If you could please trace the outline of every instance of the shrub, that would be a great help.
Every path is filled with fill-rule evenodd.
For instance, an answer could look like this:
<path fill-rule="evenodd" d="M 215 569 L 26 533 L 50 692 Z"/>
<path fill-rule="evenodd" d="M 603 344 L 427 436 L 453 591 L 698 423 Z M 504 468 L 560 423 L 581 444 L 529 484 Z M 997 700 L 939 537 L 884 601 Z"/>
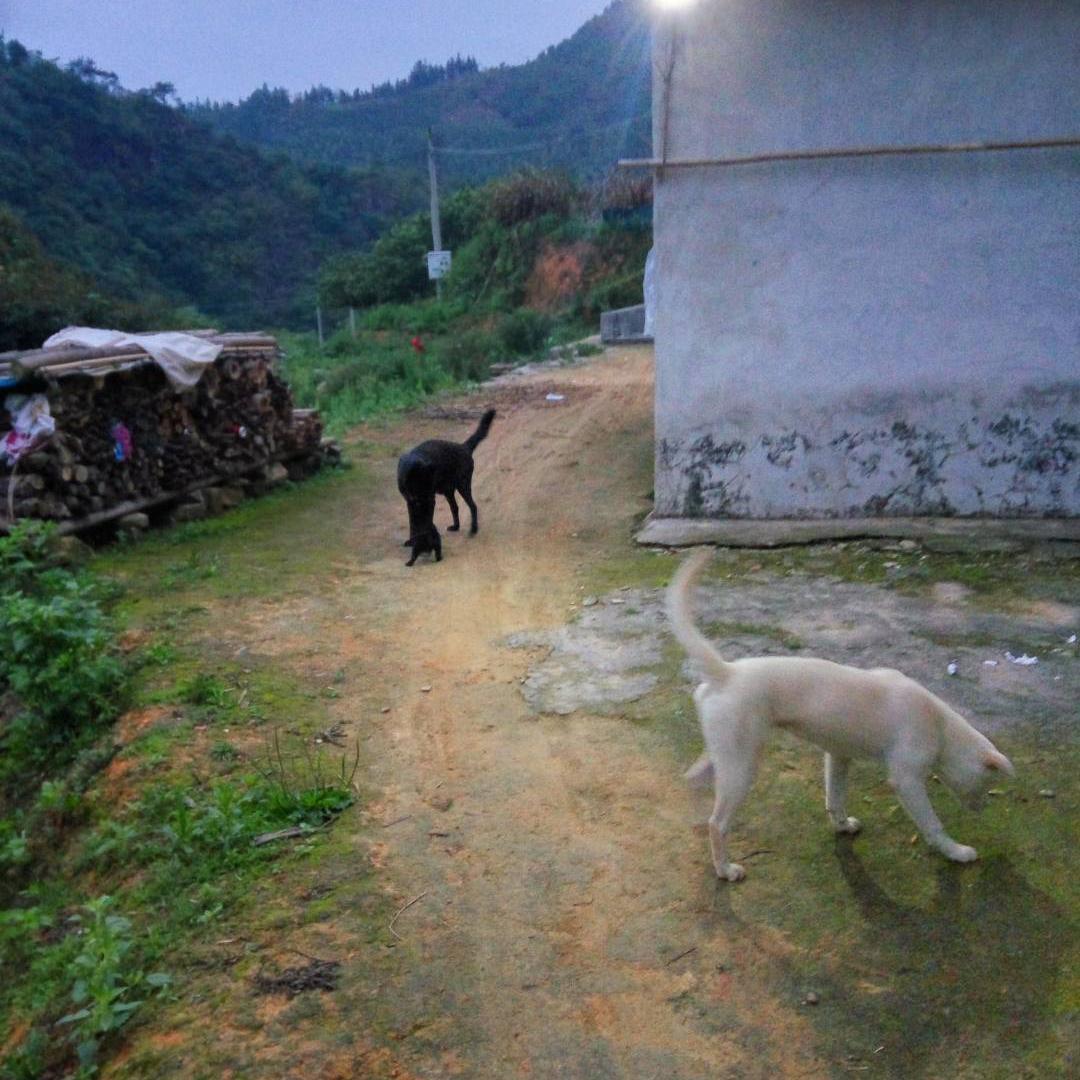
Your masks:
<path fill-rule="evenodd" d="M 478 329 L 463 331 L 436 345 L 436 353 L 443 367 L 456 379 L 462 381 L 477 381 L 487 378 L 490 373 L 490 366 L 499 356 L 501 349 L 499 339 L 490 332 Z"/>
<path fill-rule="evenodd" d="M 38 575 L 56 566 L 58 561 L 55 557 L 55 526 L 44 522 L 26 521 L 16 525 L 7 536 L 0 536 L 0 594 L 5 595 L 19 591 L 31 593 L 49 584 Z"/>
<path fill-rule="evenodd" d="M 397 331 L 407 334 L 430 334 L 446 332 L 453 324 L 465 314 L 465 305 L 461 302 L 432 301 L 409 304 L 384 304 L 370 309 L 364 313 L 361 325 L 370 331 Z M 354 349 L 356 342 L 351 342 Z"/>
<path fill-rule="evenodd" d="M 619 277 L 606 281 L 590 291 L 584 305 L 584 310 L 593 313 L 633 306 L 643 303 L 643 272 L 633 271 Z"/>
<path fill-rule="evenodd" d="M 24 788 L 42 772 L 71 761 L 99 726 L 115 717 L 124 681 L 124 671 L 114 650 L 114 631 L 101 605 L 98 588 L 93 580 L 54 563 L 52 542 L 56 530 L 38 523 L 17 526 L 7 538 L 0 538 L 0 568 L 5 572 L 0 588 L 0 690 L 15 697 L 15 715 L 0 733 L 0 788 L 14 781 Z"/>
<path fill-rule="evenodd" d="M 594 205 L 602 211 L 633 211 L 643 208 L 651 208 L 653 201 L 653 179 L 651 173 L 641 172 L 633 172 L 617 169 L 612 171 L 595 192 L 593 198 Z"/>
<path fill-rule="evenodd" d="M 514 356 L 531 356 L 541 351 L 547 342 L 552 326 L 552 320 L 547 315 L 527 309 L 521 309 L 503 317 L 498 324 L 497 337 L 506 351 Z"/>
<path fill-rule="evenodd" d="M 565 174 L 535 169 L 526 169 L 489 185 L 489 205 L 492 218 L 502 226 L 509 227 L 550 214 L 563 218 L 567 217 L 579 206 L 580 194 L 573 180 Z"/>

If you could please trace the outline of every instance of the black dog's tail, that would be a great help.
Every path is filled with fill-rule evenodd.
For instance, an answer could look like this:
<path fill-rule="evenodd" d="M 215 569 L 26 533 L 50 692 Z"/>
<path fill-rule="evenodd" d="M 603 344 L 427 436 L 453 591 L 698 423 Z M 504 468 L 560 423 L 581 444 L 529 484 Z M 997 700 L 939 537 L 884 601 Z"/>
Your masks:
<path fill-rule="evenodd" d="M 478 444 L 487 436 L 492 423 L 496 415 L 496 409 L 489 409 L 483 415 L 476 430 L 465 440 L 463 445 L 471 452 L 475 449 Z"/>

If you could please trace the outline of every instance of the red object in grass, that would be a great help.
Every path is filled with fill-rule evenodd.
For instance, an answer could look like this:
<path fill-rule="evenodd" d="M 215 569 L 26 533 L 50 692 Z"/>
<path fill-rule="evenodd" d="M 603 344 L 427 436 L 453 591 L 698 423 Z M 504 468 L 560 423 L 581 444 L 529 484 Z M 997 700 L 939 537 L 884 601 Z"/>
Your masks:
<path fill-rule="evenodd" d="M 410 343 L 413 349 L 418 353 L 422 353 L 426 350 L 422 339 L 418 336 L 414 336 Z"/>

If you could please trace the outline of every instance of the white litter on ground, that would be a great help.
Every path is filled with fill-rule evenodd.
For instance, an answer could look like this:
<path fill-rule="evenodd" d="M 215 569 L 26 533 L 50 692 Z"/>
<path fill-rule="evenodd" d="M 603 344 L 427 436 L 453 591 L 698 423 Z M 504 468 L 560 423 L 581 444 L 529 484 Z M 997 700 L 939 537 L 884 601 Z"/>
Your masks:
<path fill-rule="evenodd" d="M 1018 657 L 1007 651 L 1004 655 L 1007 660 L 1012 663 L 1023 666 L 1031 666 L 1035 665 L 1039 662 L 1037 657 L 1031 656 L 1024 654 Z"/>

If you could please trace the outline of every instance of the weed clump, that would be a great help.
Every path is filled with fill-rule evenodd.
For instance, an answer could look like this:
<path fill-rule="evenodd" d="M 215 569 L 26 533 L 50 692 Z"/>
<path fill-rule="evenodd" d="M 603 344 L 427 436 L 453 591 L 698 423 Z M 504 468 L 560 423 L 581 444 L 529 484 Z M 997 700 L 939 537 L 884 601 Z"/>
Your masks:
<path fill-rule="evenodd" d="M 125 685 L 125 673 L 116 649 L 114 628 L 104 606 L 105 590 L 100 582 L 63 564 L 57 554 L 55 527 L 39 521 L 17 524 L 8 536 L 0 538 L 0 794 L 7 802 L 32 789 L 72 761 L 117 716 Z"/>

